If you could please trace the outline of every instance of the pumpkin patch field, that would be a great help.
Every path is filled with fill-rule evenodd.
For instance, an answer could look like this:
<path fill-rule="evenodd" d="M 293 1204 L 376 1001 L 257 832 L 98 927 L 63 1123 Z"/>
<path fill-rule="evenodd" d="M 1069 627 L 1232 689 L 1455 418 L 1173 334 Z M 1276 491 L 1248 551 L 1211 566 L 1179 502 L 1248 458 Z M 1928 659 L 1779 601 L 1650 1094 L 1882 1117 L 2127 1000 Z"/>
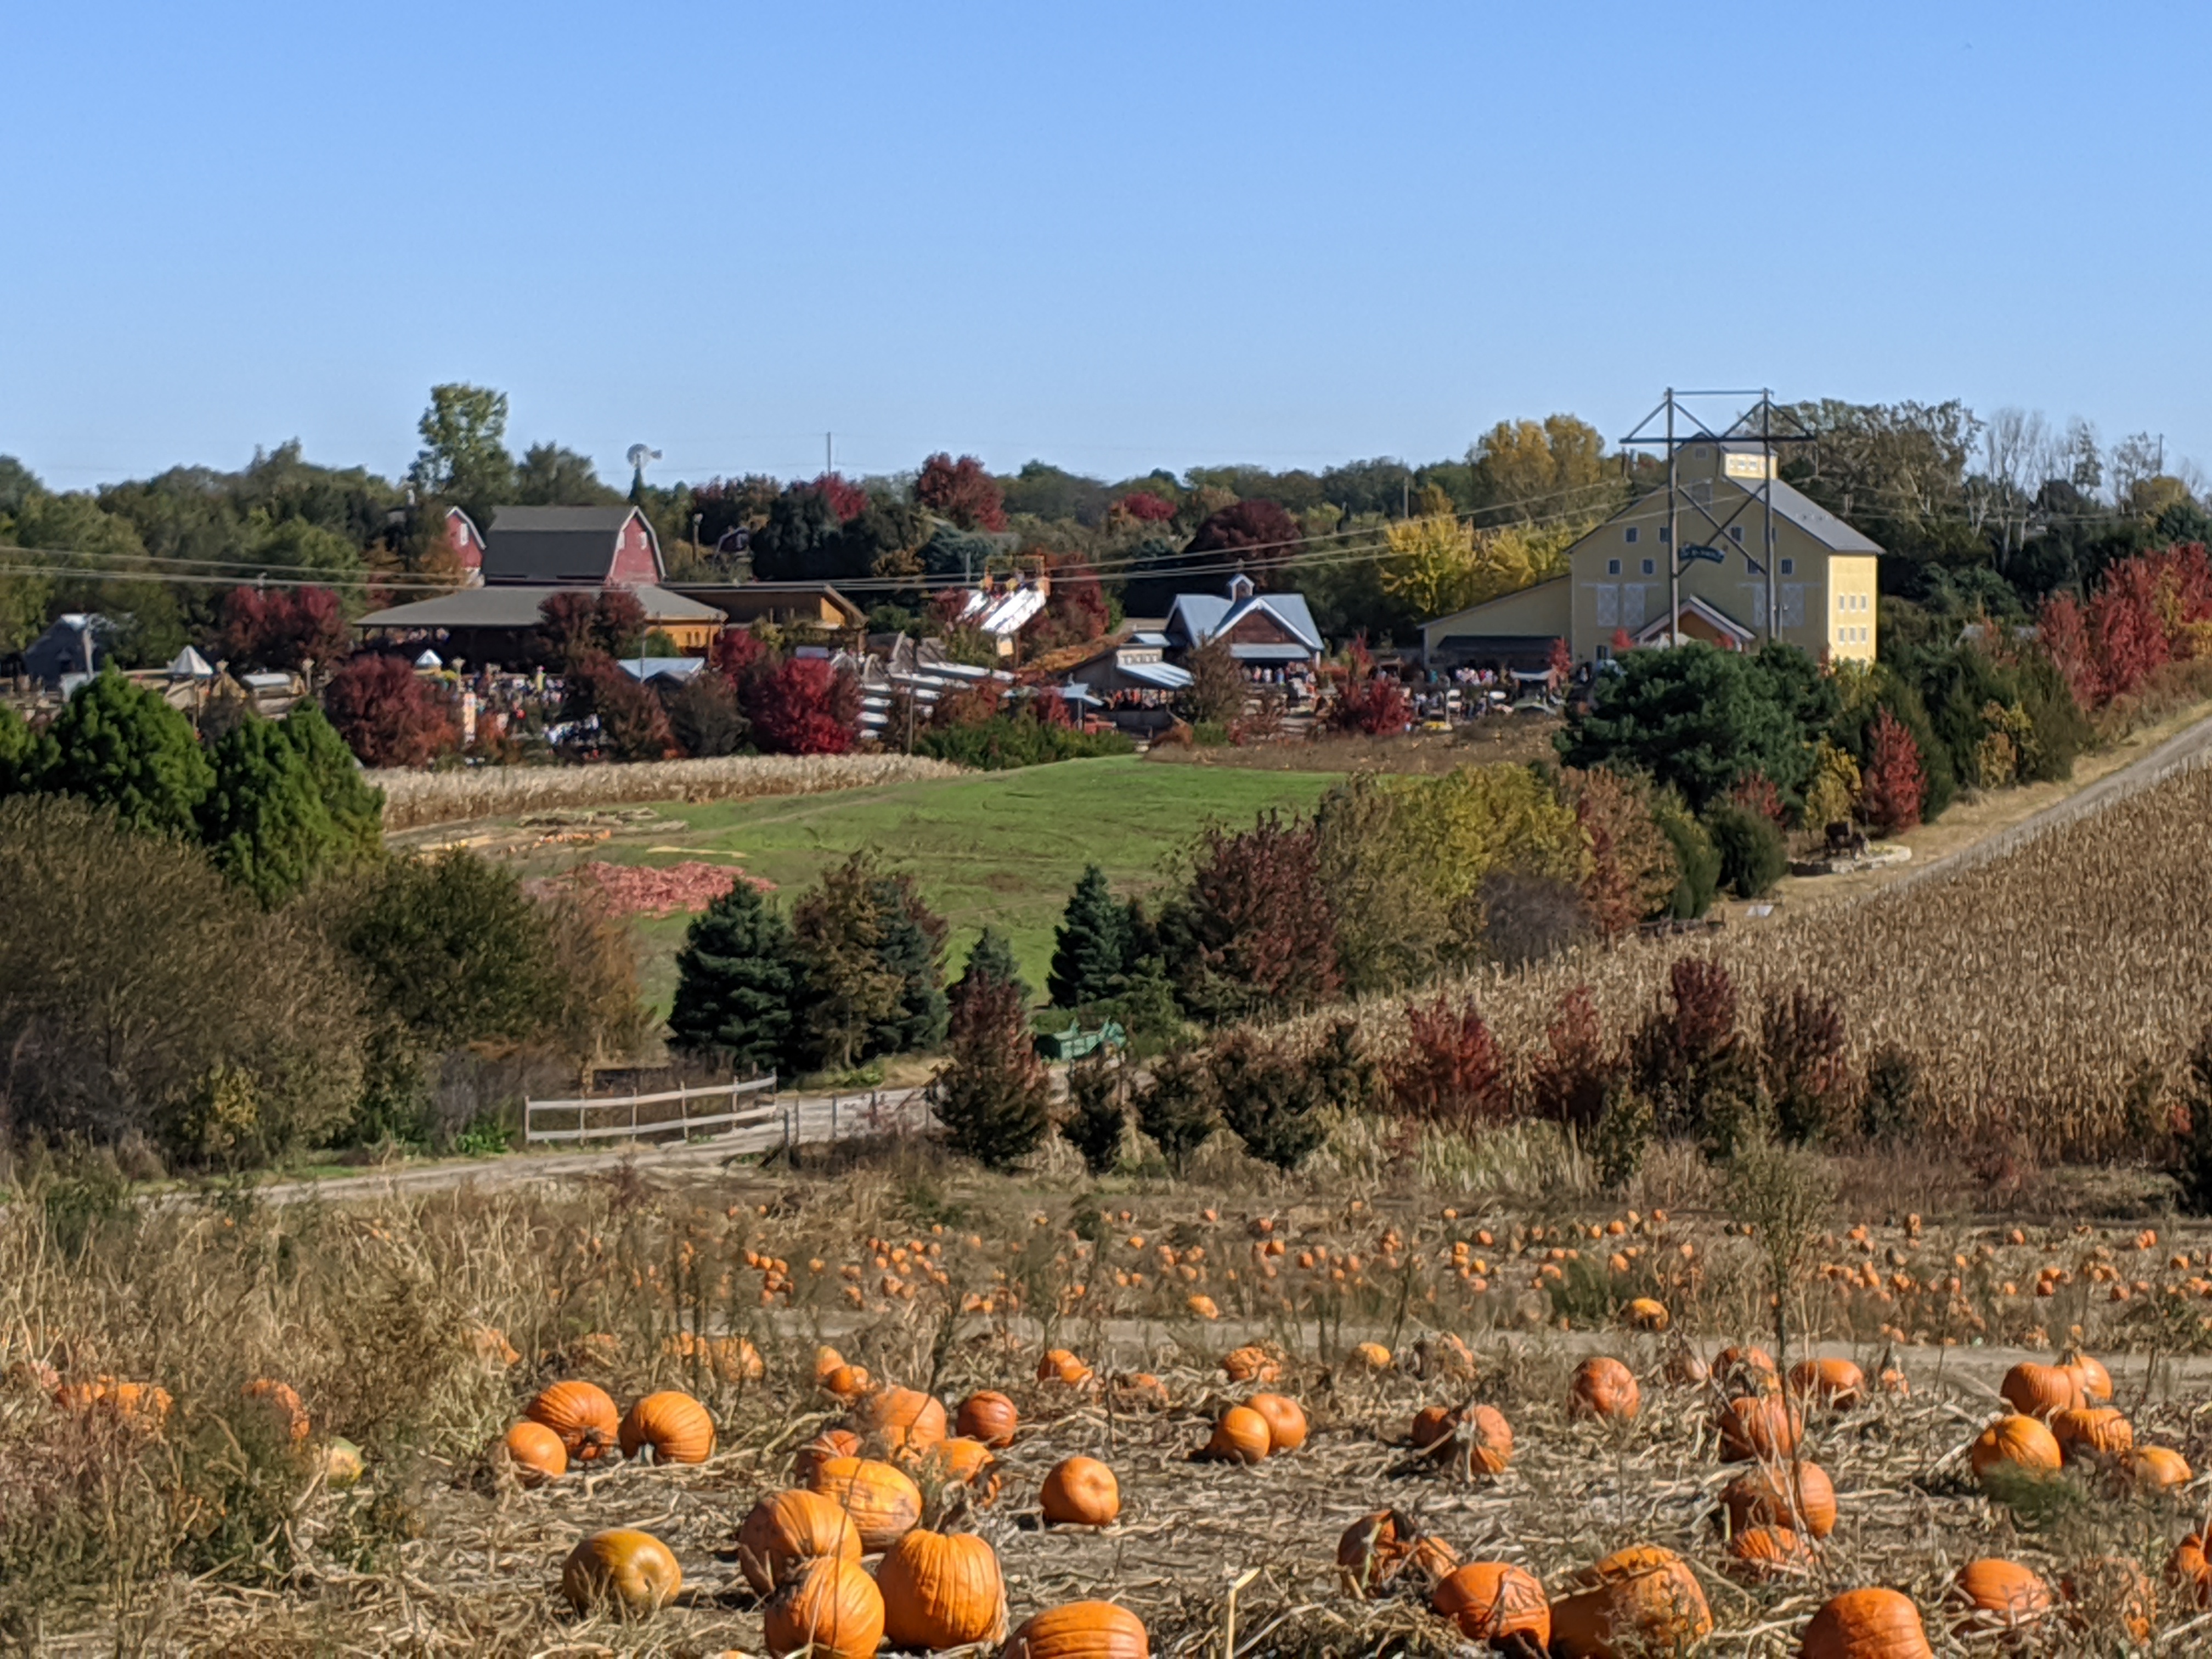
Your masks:
<path fill-rule="evenodd" d="M 0 1638 L 40 1654 L 1006 1654 L 1018 1658 L 1358 1654 L 1868 1656 L 2198 1652 L 2212 1647 L 2212 1575 L 2203 1547 L 2212 1441 L 2212 1240 L 2127 1228 L 1844 1213 L 1813 1223 L 1775 1318 L 1771 1252 L 1711 1200 L 1634 1208 L 1569 1182 L 1433 1181 L 1413 1162 L 1368 1174 L 1085 1184 L 1078 1175 L 988 1177 L 914 1143 L 846 1150 L 813 1166 L 356 1206 L 112 1207 L 57 1181 L 0 1215 Z"/>

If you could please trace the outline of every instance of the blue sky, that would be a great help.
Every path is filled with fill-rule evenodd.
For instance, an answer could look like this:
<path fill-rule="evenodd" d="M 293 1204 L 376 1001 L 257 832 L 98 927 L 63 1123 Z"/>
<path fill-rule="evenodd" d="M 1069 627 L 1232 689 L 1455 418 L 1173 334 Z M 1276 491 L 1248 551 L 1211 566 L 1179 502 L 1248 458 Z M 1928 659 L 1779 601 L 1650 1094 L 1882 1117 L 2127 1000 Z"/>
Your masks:
<path fill-rule="evenodd" d="M 2212 9 L 2198 5 L 1119 4 L 15 4 L 0 8 L 9 249 L 0 262 L 0 444 L 64 488 L 194 462 L 228 466 L 293 435 L 319 460 L 403 469 L 430 383 L 466 379 L 509 392 L 514 447 L 550 437 L 587 451 L 613 477 L 634 440 L 664 449 L 657 478 L 818 471 L 827 428 L 847 472 L 897 470 L 941 447 L 1011 469 L 1032 455 L 1111 476 L 1230 460 L 1316 466 L 1358 455 L 1455 455 L 1495 419 L 1569 409 L 1620 434 L 1673 382 L 1880 400 L 1960 397 L 2166 434 L 2170 453 L 2212 462 L 2211 177 L 2202 119 Z"/>

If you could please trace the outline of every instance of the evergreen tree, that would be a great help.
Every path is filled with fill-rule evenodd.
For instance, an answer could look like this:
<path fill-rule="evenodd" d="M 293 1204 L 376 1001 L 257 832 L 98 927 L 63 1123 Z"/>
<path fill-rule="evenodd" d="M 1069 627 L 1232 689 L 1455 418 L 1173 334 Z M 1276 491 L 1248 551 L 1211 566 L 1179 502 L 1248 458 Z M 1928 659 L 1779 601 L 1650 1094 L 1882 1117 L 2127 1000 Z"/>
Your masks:
<path fill-rule="evenodd" d="M 214 774 L 187 720 L 155 693 L 106 670 L 80 688 L 48 727 L 45 763 L 39 768 L 33 787 L 43 791 L 75 794 L 97 805 L 112 807 L 124 827 L 143 831 L 191 836 L 197 832 L 197 810 L 214 783 Z"/>
<path fill-rule="evenodd" d="M 337 863 L 349 864 L 380 855 L 382 848 L 382 792 L 368 782 L 356 757 L 321 710 L 310 702 L 301 702 L 282 721 L 282 730 L 301 756 L 337 837 Z"/>
<path fill-rule="evenodd" d="M 40 763 L 40 741 L 21 716 L 12 708 L 0 704 L 0 796 L 28 790 Z"/>
<path fill-rule="evenodd" d="M 1101 1048 L 1071 1065 L 1067 1071 L 1069 1108 L 1060 1133 L 1082 1156 L 1087 1171 L 1096 1177 L 1110 1172 L 1118 1163 L 1127 1117 L 1121 1070 Z"/>
<path fill-rule="evenodd" d="M 1270 1041 L 1248 1030 L 1233 1033 L 1215 1047 L 1210 1064 L 1223 1118 L 1254 1157 L 1288 1172 L 1300 1163 L 1326 1138 L 1322 1109 L 1327 1103 L 1317 1073 L 1287 1044 Z"/>
<path fill-rule="evenodd" d="M 947 1031 L 948 1004 L 944 987 L 943 952 L 948 926 L 923 903 L 910 875 L 878 876 L 868 890 L 879 915 L 878 958 L 884 970 L 896 978 L 899 988 L 896 1011 L 871 1031 L 870 1048 L 874 1054 L 899 1054 L 933 1048 L 944 1039 Z"/>
<path fill-rule="evenodd" d="M 1152 1061 L 1149 1079 L 1135 1095 L 1135 1115 L 1139 1129 L 1154 1141 L 1175 1173 L 1182 1175 L 1192 1154 L 1211 1136 L 1218 1122 L 1211 1073 L 1205 1054 L 1193 1048 L 1181 1046 L 1164 1053 Z"/>
<path fill-rule="evenodd" d="M 307 757 L 275 722 L 250 714 L 217 740 L 210 750 L 216 781 L 198 807 L 200 834 L 218 869 L 272 908 L 295 894 L 336 860 L 339 835 L 319 792 Z"/>
<path fill-rule="evenodd" d="M 742 1073 L 761 1073 L 791 1067 L 803 976 L 791 927 L 749 880 L 741 879 L 692 922 L 677 960 L 678 981 L 668 1023 L 674 1047 L 690 1053 L 724 1054 Z"/>
<path fill-rule="evenodd" d="M 1115 977 L 1125 971 L 1130 930 L 1128 915 L 1112 896 L 1102 869 L 1095 864 L 1085 868 L 1064 911 L 1048 979 L 1048 990 L 1055 1006 L 1073 1011 L 1094 1004 L 1113 994 Z"/>
<path fill-rule="evenodd" d="M 953 991 L 956 998 L 961 988 L 980 978 L 1012 986 L 1025 1010 L 1034 1001 L 1034 994 L 1022 976 L 1009 940 L 994 927 L 985 926 L 971 948 L 962 976 Z"/>
<path fill-rule="evenodd" d="M 1039 1145 L 1050 1129 L 1048 1077 L 1029 1034 L 1025 1008 L 1012 985 L 1000 979 L 973 975 L 964 977 L 950 1015 L 950 1062 L 933 1085 L 933 1106 L 952 1149 L 999 1171 L 1007 1170 Z"/>
<path fill-rule="evenodd" d="M 878 878 L 871 855 L 861 850 L 825 872 L 793 907 L 791 921 L 803 977 L 803 1048 L 810 1063 L 846 1069 L 872 1052 L 872 1036 L 899 1019 L 907 988 L 901 975 L 888 969 L 884 960 L 884 921 L 872 891 Z"/>

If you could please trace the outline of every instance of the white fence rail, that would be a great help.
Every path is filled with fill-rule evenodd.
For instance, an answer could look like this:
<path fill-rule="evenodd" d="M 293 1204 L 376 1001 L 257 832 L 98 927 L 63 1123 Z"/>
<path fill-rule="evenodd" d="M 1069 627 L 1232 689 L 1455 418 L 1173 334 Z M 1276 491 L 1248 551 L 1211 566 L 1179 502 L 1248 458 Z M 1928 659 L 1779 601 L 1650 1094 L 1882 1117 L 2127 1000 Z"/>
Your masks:
<path fill-rule="evenodd" d="M 626 1096 L 525 1102 L 525 1144 L 634 1139 L 671 1131 L 688 1139 L 691 1133 L 708 1130 L 726 1131 L 777 1121 L 781 1112 L 775 1097 L 777 1078 L 773 1074 L 761 1079 Z M 540 1128 L 539 1115 L 572 1115 L 574 1127 Z M 765 1094 L 764 1103 L 739 1110 L 739 1103 L 744 1097 Z M 653 1109 L 641 1118 L 639 1109 L 665 1109 L 673 1103 L 675 1115 Z M 695 1113 L 694 1107 L 712 1107 L 724 1103 L 724 1109 Z"/>

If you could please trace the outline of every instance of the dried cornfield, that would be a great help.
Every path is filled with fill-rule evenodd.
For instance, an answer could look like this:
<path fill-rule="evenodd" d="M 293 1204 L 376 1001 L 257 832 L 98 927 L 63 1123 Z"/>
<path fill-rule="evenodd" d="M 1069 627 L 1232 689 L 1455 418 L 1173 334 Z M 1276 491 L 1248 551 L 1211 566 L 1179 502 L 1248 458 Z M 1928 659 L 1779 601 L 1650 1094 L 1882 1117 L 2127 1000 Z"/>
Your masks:
<path fill-rule="evenodd" d="M 1861 1070 L 1877 1048 L 1896 1043 L 1914 1057 L 1929 1103 L 1929 1133 L 1972 1137 L 1997 1129 L 2042 1158 L 2099 1158 L 2127 1143 L 2135 1120 L 2179 1082 L 2182 1060 L 2212 1021 L 2212 769 L 2185 771 L 2044 827 L 1990 854 L 1940 866 L 1859 899 L 1756 927 L 1716 945 L 1705 939 L 1583 947 L 1525 973 L 1474 980 L 1468 988 L 1505 1048 L 1526 1055 L 1540 1048 L 1565 993 L 1585 984 L 1609 1037 L 1621 1037 L 1662 999 L 1671 963 L 1686 954 L 1707 956 L 1729 969 L 1747 1015 L 1767 993 L 1802 987 L 1836 1000 L 1846 1020 L 1850 1057 Z M 1370 1036 L 1386 1050 L 1404 1041 L 1403 1011 L 1379 1006 L 1366 1012 Z"/>
<path fill-rule="evenodd" d="M 374 771 L 368 781 L 385 792 L 384 826 L 388 833 L 434 823 L 460 822 L 538 811 L 585 808 L 627 802 L 681 800 L 692 802 L 819 793 L 953 777 L 962 769 L 946 762 L 893 754 L 851 754 L 838 756 L 754 756 L 592 766 L 482 768 L 456 772 Z"/>

